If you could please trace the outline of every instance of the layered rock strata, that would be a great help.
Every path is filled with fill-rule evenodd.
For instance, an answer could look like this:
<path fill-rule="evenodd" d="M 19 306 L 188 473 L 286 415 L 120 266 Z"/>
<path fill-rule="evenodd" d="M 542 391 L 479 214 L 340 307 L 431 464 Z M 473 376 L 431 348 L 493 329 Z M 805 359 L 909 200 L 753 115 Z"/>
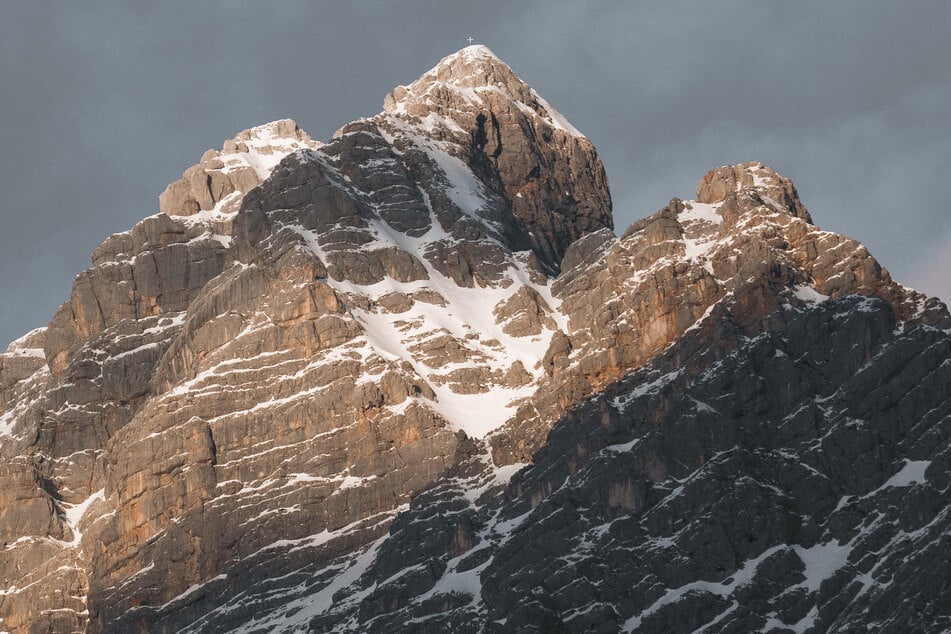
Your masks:
<path fill-rule="evenodd" d="M 542 372 L 536 365 L 557 326 L 546 274 L 555 269 L 569 243 L 592 227 L 611 227 L 610 206 L 603 170 L 590 144 L 486 49 L 474 47 L 441 62 L 431 73 L 399 94 L 427 114 L 395 110 L 344 127 L 327 146 L 312 142 L 291 120 L 244 131 L 218 151 L 210 151 L 160 196 L 161 213 L 104 242 L 47 329 L 14 345 L 3 364 L 5 482 L 11 485 L 3 519 L 8 572 L 1 601 L 5 628 L 122 630 L 195 617 L 196 588 L 216 585 L 240 569 L 244 579 L 264 581 L 292 560 L 301 579 L 382 535 L 396 510 L 474 448 L 466 439 L 483 435 L 516 412 L 510 401 L 528 396 Z M 557 185 L 558 192 L 522 204 L 512 187 L 538 181 Z M 490 151 L 480 140 L 483 118 L 500 126 Z M 514 174 L 514 166 L 523 152 L 528 173 Z"/>
<path fill-rule="evenodd" d="M 486 438 L 492 457 L 473 451 L 395 517 L 388 536 L 361 555 L 358 577 L 336 578 L 332 604 L 295 596 L 284 608 L 272 608 L 259 626 L 318 631 L 561 631 L 832 630 L 941 631 L 951 620 L 940 599 L 947 576 L 948 442 L 951 430 L 951 320 L 943 303 L 899 286 L 856 241 L 816 229 L 789 181 L 757 162 L 715 169 L 701 180 L 695 201 L 679 201 L 631 227 L 621 239 L 594 232 L 569 247 L 551 292 L 568 323 L 554 335 L 542 363 L 545 375 L 514 417 Z M 205 626 L 227 617 L 233 602 L 202 620 Z M 243 604 L 263 600 L 250 590 L 239 597 Z"/>
<path fill-rule="evenodd" d="M 48 326 L 13 342 L 0 360 L 0 629 L 12 632 L 112 631 L 653 631 L 886 628 L 937 631 L 949 624 L 938 590 L 947 584 L 950 317 L 944 304 L 901 286 L 854 240 L 817 229 L 790 182 L 758 162 L 718 168 L 702 178 L 693 201 L 677 200 L 615 238 L 605 173 L 590 142 L 484 47 L 468 47 L 386 97 L 383 114 L 346 125 L 326 144 L 314 142 L 289 119 L 253 128 L 206 155 L 160 196 L 160 213 L 103 242 Z"/>

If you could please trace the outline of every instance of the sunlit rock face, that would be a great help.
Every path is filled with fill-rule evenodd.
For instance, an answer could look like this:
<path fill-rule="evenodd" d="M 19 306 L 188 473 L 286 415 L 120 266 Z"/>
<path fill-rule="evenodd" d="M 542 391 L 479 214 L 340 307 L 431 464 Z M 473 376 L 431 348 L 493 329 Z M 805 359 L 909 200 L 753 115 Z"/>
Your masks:
<path fill-rule="evenodd" d="M 0 631 L 677 631 L 743 629 L 939 631 L 951 625 L 939 588 L 946 587 L 951 413 L 951 319 L 944 304 L 896 284 L 860 243 L 816 228 L 791 182 L 759 162 L 720 167 L 702 177 L 694 200 L 677 200 L 615 237 L 605 173 L 590 142 L 486 48 L 474 45 L 446 58 L 418 80 L 387 95 L 382 114 L 348 124 L 323 145 L 286 119 L 250 129 L 206 153 L 160 196 L 159 213 L 105 240 L 50 323 L 9 345 L 0 362 Z"/>

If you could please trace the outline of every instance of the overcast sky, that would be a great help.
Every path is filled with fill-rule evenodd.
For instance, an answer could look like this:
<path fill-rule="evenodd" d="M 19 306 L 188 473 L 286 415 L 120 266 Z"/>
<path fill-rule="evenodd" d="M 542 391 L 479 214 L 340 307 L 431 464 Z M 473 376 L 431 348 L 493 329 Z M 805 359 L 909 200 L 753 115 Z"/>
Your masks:
<path fill-rule="evenodd" d="M 671 196 L 690 198 L 700 177 L 714 166 L 760 159 L 793 180 L 818 226 L 860 239 L 900 282 L 951 300 L 951 219 L 945 198 L 951 172 L 951 2 L 834 2 L 462 2 L 141 2 L 53 3 L 0 1 L 0 346 L 49 320 L 57 306 L 68 298 L 74 275 L 90 265 L 90 252 L 106 237 L 157 211 L 157 195 L 208 150 L 243 129 L 282 117 L 294 118 L 313 138 L 323 140 L 348 121 L 380 112 L 384 95 L 396 85 L 407 84 L 472 38 L 493 50 L 594 142 L 607 169 L 614 200 L 617 231 L 662 207 Z"/>

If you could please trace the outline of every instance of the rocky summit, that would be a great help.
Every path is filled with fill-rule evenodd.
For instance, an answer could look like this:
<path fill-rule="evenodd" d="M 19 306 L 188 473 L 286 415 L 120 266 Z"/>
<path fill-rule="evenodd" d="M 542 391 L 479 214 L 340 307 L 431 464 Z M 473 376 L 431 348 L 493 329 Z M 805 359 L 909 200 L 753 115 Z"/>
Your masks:
<path fill-rule="evenodd" d="M 716 168 L 701 178 L 694 200 L 676 200 L 615 236 L 606 175 L 591 143 L 486 48 L 471 45 L 385 97 L 383 113 L 345 125 L 326 143 L 315 142 L 288 119 L 249 129 L 205 154 L 159 197 L 159 212 L 102 242 L 50 323 L 13 342 L 0 357 L 0 632 L 815 632 L 838 631 L 941 632 L 951 629 L 951 322 L 946 305 L 900 285 L 856 240 L 818 229 L 789 180 L 756 162 Z"/>

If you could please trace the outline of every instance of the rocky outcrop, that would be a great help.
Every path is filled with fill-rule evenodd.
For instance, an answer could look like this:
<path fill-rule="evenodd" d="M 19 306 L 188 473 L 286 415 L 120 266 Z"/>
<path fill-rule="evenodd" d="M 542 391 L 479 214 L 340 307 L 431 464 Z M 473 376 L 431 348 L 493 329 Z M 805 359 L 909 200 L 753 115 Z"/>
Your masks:
<path fill-rule="evenodd" d="M 604 228 L 612 229 L 611 203 L 604 171 L 589 141 L 484 46 L 471 46 L 445 59 L 411 85 L 397 88 L 384 101 L 386 119 L 395 129 L 408 120 L 415 131 L 423 131 L 434 143 L 451 143 L 450 153 L 463 161 L 488 186 L 502 195 L 521 226 L 510 232 L 509 247 L 516 252 L 528 244 L 548 270 L 556 270 L 568 246 L 582 235 Z M 506 224 L 512 224 L 502 216 L 490 219 Z"/>
<path fill-rule="evenodd" d="M 632 225 L 621 238 L 595 233 L 571 246 L 564 261 L 568 263 L 551 288 L 569 322 L 563 337 L 553 338 L 546 360 L 546 377 L 529 403 L 490 440 L 498 463 L 527 462 L 541 446 L 552 423 L 560 417 L 570 403 L 577 403 L 636 369 L 715 313 L 722 302 L 729 302 L 746 327 L 759 327 L 786 305 L 800 306 L 852 294 L 883 298 L 893 307 L 899 320 L 913 320 L 940 328 L 951 327 L 944 304 L 897 284 L 860 243 L 844 236 L 820 230 L 813 223 L 790 182 L 759 162 L 714 169 L 699 181 L 696 201 L 672 200 L 666 208 Z"/>
<path fill-rule="evenodd" d="M 38 330 L 11 345 L 6 354 L 0 356 L 0 392 L 4 409 L 0 453 L 6 466 L 0 479 L 3 494 L 0 530 L 5 547 L 0 553 L 0 569 L 12 572 L 0 582 L 8 590 L 0 596 L 0 627 L 12 631 L 72 631 L 83 628 L 88 614 L 89 569 L 103 541 L 81 541 L 86 521 L 110 512 L 104 496 L 109 485 L 106 445 L 155 394 L 154 380 L 164 355 L 181 328 L 188 308 L 206 284 L 231 265 L 230 213 L 220 208 L 208 214 L 185 218 L 163 214 L 147 217 L 130 231 L 111 236 L 93 252 L 93 266 L 76 277 L 70 300 L 58 309 L 48 328 Z M 261 130 L 277 131 L 287 126 L 280 122 L 238 136 L 258 138 Z"/>
<path fill-rule="evenodd" d="M 614 237 L 605 174 L 590 143 L 485 47 L 468 47 L 385 99 L 384 113 L 346 125 L 326 145 L 313 142 L 289 119 L 250 129 L 206 155 L 161 195 L 160 212 L 102 243 L 49 325 L 11 344 L 0 365 L 0 630 L 26 631 L 583 631 L 873 627 L 938 631 L 948 622 L 936 590 L 946 584 L 948 394 L 951 320 L 944 305 L 896 284 L 859 243 L 816 228 L 789 181 L 757 162 L 718 168 L 702 178 L 694 201 L 677 201 Z"/>
<path fill-rule="evenodd" d="M 159 197 L 159 207 L 161 212 L 170 216 L 190 216 L 204 212 L 212 212 L 205 215 L 217 215 L 213 212 L 237 212 L 245 194 L 265 180 L 276 165 L 289 153 L 302 149 L 318 149 L 322 144 L 314 141 L 290 119 L 284 119 L 243 131 L 230 140 L 226 141 L 220 151 L 209 149 L 203 154 L 199 163 L 187 169 L 181 179 L 170 184 Z"/>

